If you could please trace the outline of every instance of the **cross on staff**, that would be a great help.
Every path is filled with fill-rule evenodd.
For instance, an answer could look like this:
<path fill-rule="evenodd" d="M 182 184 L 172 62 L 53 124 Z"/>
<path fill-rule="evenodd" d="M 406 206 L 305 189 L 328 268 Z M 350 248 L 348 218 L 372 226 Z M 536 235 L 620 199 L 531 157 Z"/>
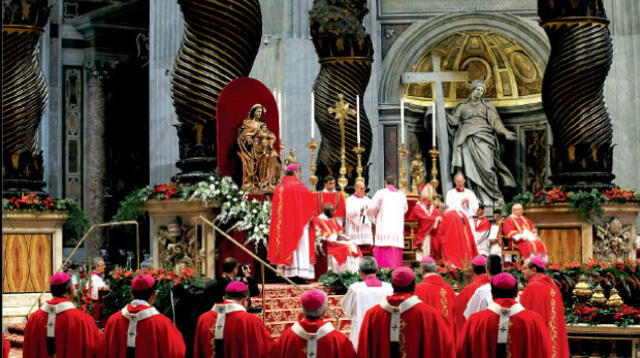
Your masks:
<path fill-rule="evenodd" d="M 338 120 L 341 134 L 341 160 L 340 177 L 338 180 L 338 184 L 340 187 L 342 192 L 344 193 L 344 189 L 348 183 L 346 176 L 347 171 L 345 164 L 346 158 L 345 135 L 345 120 L 351 116 L 355 116 L 357 113 L 355 109 L 351 108 L 349 103 L 344 102 L 344 94 L 338 94 L 338 100 L 335 104 L 335 107 L 330 107 L 327 109 L 328 113 L 333 114 L 334 118 Z"/>
<path fill-rule="evenodd" d="M 465 82 L 469 81 L 469 77 L 468 72 L 444 71 L 441 70 L 441 59 L 438 53 L 431 51 L 432 72 L 407 72 L 403 73 L 403 84 L 416 83 L 424 83 L 431 82 L 433 87 L 434 101 L 436 104 L 436 110 L 437 114 L 434 118 L 446 119 L 446 113 L 444 103 L 443 82 Z M 438 137 L 438 147 L 440 155 L 440 168 L 443 193 L 446 193 L 452 186 L 450 175 L 449 146 L 447 120 L 441 120 L 436 124 L 437 128 L 436 130 Z"/>

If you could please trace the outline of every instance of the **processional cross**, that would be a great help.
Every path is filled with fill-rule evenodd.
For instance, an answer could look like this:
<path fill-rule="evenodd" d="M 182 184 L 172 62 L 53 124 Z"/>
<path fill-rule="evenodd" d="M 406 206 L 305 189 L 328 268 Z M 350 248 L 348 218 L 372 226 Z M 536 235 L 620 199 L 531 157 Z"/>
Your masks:
<path fill-rule="evenodd" d="M 340 177 L 338 180 L 338 184 L 343 192 L 348 183 L 346 176 L 347 171 L 345 165 L 346 159 L 345 136 L 345 120 L 350 116 L 354 116 L 358 113 L 352 108 L 348 108 L 350 107 L 349 103 L 344 102 L 344 94 L 338 94 L 338 100 L 335 104 L 335 108 L 330 106 L 327 110 L 329 114 L 334 114 L 334 118 L 338 120 L 341 134 L 341 160 Z"/>
<path fill-rule="evenodd" d="M 443 82 L 465 82 L 469 81 L 469 77 L 468 72 L 444 71 L 441 70 L 441 56 L 432 50 L 431 54 L 432 72 L 407 72 L 403 73 L 403 84 L 416 83 L 424 83 L 431 82 L 436 106 L 436 115 L 434 118 L 444 119 L 436 123 L 437 128 L 439 156 L 440 154 L 440 168 L 442 183 L 442 191 L 444 195 L 452 186 L 450 175 L 449 146 L 449 142 L 446 115 L 444 103 L 443 87 L 442 86 Z M 434 143 L 433 153 L 434 163 L 438 153 Z"/>

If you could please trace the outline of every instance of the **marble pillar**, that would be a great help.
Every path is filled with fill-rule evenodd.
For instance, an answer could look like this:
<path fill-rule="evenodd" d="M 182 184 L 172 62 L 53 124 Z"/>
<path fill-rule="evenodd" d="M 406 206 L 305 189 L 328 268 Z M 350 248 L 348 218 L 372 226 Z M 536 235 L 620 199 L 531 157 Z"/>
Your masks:
<path fill-rule="evenodd" d="M 86 101 L 88 114 L 86 137 L 88 150 L 86 155 L 88 164 L 86 168 L 88 195 L 86 208 L 91 222 L 95 224 L 104 222 L 104 205 L 106 164 L 105 139 L 105 102 L 103 85 L 104 75 L 101 63 L 94 62 L 85 65 L 87 80 L 87 88 L 88 96 Z M 96 257 L 103 243 L 103 230 L 97 229 L 86 241 L 88 257 Z"/>

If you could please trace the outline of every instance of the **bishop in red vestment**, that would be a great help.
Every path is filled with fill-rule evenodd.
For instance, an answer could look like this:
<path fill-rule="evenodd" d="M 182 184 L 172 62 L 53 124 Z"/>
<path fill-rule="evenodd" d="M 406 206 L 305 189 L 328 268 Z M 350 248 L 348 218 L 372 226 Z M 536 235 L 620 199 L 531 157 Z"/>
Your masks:
<path fill-rule="evenodd" d="M 502 230 L 506 238 L 513 240 L 523 259 L 528 259 L 531 255 L 540 256 L 546 259 L 547 253 L 545 245 L 539 238 L 536 229 L 530 219 L 523 216 L 523 206 L 517 203 L 512 206 L 512 214 L 504 220 Z"/>
<path fill-rule="evenodd" d="M 437 235 L 442 247 L 442 261 L 451 263 L 455 267 L 460 268 L 467 267 L 473 258 L 478 255 L 475 239 L 471 227 L 471 223 L 468 218 L 463 212 L 455 210 L 449 210 L 444 212 L 442 221 L 438 227 Z M 441 204 L 445 209 L 447 204 Z"/>
<path fill-rule="evenodd" d="M 419 261 L 422 257 L 431 256 L 437 260 L 441 259 L 441 250 L 437 241 L 432 239 L 433 234 L 435 233 L 438 226 L 440 214 L 438 209 L 432 204 L 434 192 L 433 187 L 429 184 L 424 184 L 421 188 L 420 194 L 421 198 L 412 209 L 409 216 L 410 220 L 417 221 L 418 226 L 415 232 L 414 248 L 417 252 L 417 258 Z"/>
<path fill-rule="evenodd" d="M 110 316 L 106 324 L 104 332 L 105 337 L 104 358 L 123 358 L 128 357 L 144 358 L 151 357 L 174 358 L 184 358 L 186 349 L 185 344 L 181 333 L 167 317 L 161 314 L 152 306 L 157 294 L 156 281 L 151 275 L 139 274 L 132 280 L 131 291 L 134 300 L 120 311 Z"/>
<path fill-rule="evenodd" d="M 2 335 L 2 344 L 3 354 L 3 358 L 8 358 L 10 351 L 11 346 L 9 341 L 5 339 L 4 332 Z"/>
<path fill-rule="evenodd" d="M 563 298 L 559 289 L 550 277 L 545 274 L 545 263 L 539 258 L 535 257 L 525 261 L 523 273 L 528 283 L 520 297 L 520 302 L 524 307 L 541 315 L 544 322 L 551 332 L 552 350 L 549 358 L 567 358 L 570 356 L 564 310 Z"/>
<path fill-rule="evenodd" d="M 65 273 L 60 272 L 53 275 L 50 280 L 50 287 L 53 298 L 45 303 L 42 307 L 31 315 L 26 324 L 24 336 L 23 358 L 50 358 L 54 357 L 75 358 L 93 358 L 101 356 L 100 351 L 102 347 L 102 337 L 92 317 L 77 309 L 71 301 L 75 294 L 75 290 L 71 282 L 71 278 Z"/>
<path fill-rule="evenodd" d="M 313 197 L 311 193 L 300 180 L 300 170 L 298 164 L 289 164 L 285 171 L 285 175 L 274 191 L 271 214 L 269 240 L 267 257 L 271 264 L 278 265 L 279 270 L 287 277 L 300 277 L 306 279 L 314 279 L 314 274 L 315 252 L 314 248 L 315 236 L 307 227 L 314 214 Z"/>
<path fill-rule="evenodd" d="M 455 350 L 454 344 L 446 323 L 440 314 L 433 308 L 422 302 L 413 293 L 415 286 L 415 275 L 412 270 L 405 267 L 401 267 L 394 270 L 392 274 L 392 283 L 394 294 L 387 297 L 382 303 L 368 310 L 361 325 L 358 346 L 358 355 L 362 357 L 375 358 L 384 358 L 405 357 L 409 358 L 428 357 L 434 357 L 449 358 L 454 356 Z"/>
<path fill-rule="evenodd" d="M 496 357 L 527 358 L 545 358 L 550 357 L 550 343 L 548 330 L 539 314 L 525 308 L 514 300 L 517 293 L 517 284 L 515 279 L 511 274 L 501 273 L 492 278 L 491 287 L 494 302 L 485 310 L 471 315 L 464 325 L 462 331 L 459 335 L 457 357 L 466 358 L 492 358 Z"/>
<path fill-rule="evenodd" d="M 353 346 L 347 337 L 333 327 L 330 322 L 324 322 L 321 318 L 325 313 L 328 302 L 327 295 L 323 291 L 312 289 L 305 292 L 301 298 L 301 302 L 304 318 L 285 330 L 271 352 L 269 357 L 276 358 L 313 358 L 317 357 L 330 358 L 355 358 L 356 356 Z"/>
<path fill-rule="evenodd" d="M 344 235 L 342 226 L 334 216 L 335 209 L 332 204 L 325 204 L 324 213 L 314 218 L 313 225 L 316 231 L 316 240 L 322 239 L 325 253 L 333 258 L 330 266 L 333 271 L 341 272 L 345 271 L 358 272 L 358 259 L 361 255 L 357 246 Z M 323 260 L 324 255 L 318 255 L 317 261 Z M 331 259 L 325 256 L 324 260 Z"/>
<path fill-rule="evenodd" d="M 330 175 L 324 178 L 323 182 L 324 186 L 323 190 L 313 194 L 315 197 L 315 204 L 316 206 L 314 215 L 318 216 L 323 214 L 326 205 L 331 204 L 334 208 L 334 217 L 342 226 L 345 222 L 346 212 L 346 202 L 342 191 L 336 191 L 336 179 Z M 315 278 L 318 279 L 322 275 L 327 272 L 328 268 L 326 253 L 326 244 L 323 244 L 323 249 L 324 253 L 320 252 L 315 265 Z"/>
<path fill-rule="evenodd" d="M 194 348 L 194 358 L 232 357 L 237 358 L 259 358 L 266 357 L 274 343 L 271 336 L 261 320 L 256 316 L 246 312 L 245 308 L 249 299 L 249 286 L 239 281 L 233 281 L 226 286 L 225 293 L 225 301 L 221 303 L 216 303 L 210 311 L 200 316 L 197 324 Z"/>
<path fill-rule="evenodd" d="M 478 288 L 483 285 L 489 283 L 489 279 L 486 274 L 486 267 L 485 269 L 486 259 L 484 256 L 479 255 L 472 260 L 471 264 L 474 275 L 472 282 L 464 287 L 456 297 L 453 310 L 455 329 L 458 333 L 462 328 L 466 319 L 463 313 L 465 310 L 469 301 Z"/>
<path fill-rule="evenodd" d="M 437 272 L 437 268 L 436 261 L 431 257 L 426 257 L 421 260 L 420 264 L 423 276 L 423 280 L 417 284 L 415 291 L 415 295 L 423 302 L 440 312 L 445 320 L 453 337 L 455 337 L 453 326 L 454 322 L 453 310 L 456 295 L 453 289 Z"/>

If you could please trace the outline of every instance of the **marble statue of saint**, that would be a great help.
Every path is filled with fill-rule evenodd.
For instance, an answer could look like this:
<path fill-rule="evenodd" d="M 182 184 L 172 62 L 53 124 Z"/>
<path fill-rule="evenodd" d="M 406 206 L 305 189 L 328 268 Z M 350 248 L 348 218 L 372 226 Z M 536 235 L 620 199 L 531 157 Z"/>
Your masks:
<path fill-rule="evenodd" d="M 254 104 L 238 130 L 237 141 L 239 149 L 238 154 L 242 162 L 243 174 L 242 191 L 257 191 L 261 190 L 272 191 L 280 179 L 281 166 L 279 156 L 275 148 L 276 135 L 267 129 L 266 125 L 263 121 L 263 117 L 266 112 L 265 108 L 260 104 Z"/>
<path fill-rule="evenodd" d="M 452 173 L 462 172 L 469 182 L 471 188 L 481 202 L 487 207 L 502 207 L 504 200 L 500 187 L 516 187 L 515 179 L 506 166 L 500 159 L 499 135 L 510 141 L 516 140 L 516 135 L 504 126 L 494 105 L 489 101 L 481 99 L 487 87 L 482 80 L 473 80 L 470 86 L 471 95 L 469 100 L 459 104 L 452 115 L 448 116 L 449 132 L 454 134 L 452 152 Z"/>

